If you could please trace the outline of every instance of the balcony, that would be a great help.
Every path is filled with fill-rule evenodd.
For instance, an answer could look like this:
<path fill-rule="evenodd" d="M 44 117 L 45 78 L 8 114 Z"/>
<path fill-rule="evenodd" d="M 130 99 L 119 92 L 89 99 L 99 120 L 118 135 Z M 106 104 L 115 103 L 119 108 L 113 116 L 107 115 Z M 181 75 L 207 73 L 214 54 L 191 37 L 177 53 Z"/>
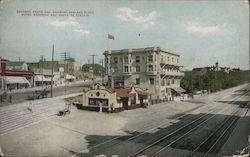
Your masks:
<path fill-rule="evenodd" d="M 127 72 L 123 71 L 122 74 L 125 75 L 132 75 L 132 72 Z"/>
<path fill-rule="evenodd" d="M 184 72 L 179 71 L 177 72 L 178 71 L 173 71 L 161 70 L 160 73 L 161 71 L 161 75 L 165 75 L 174 76 L 184 76 Z"/>
<path fill-rule="evenodd" d="M 147 75 L 157 75 L 157 71 L 147 71 Z"/>
<path fill-rule="evenodd" d="M 160 60 L 162 61 L 160 63 L 161 67 L 166 68 L 173 68 L 184 67 L 179 63 L 173 63 L 169 61 Z"/>

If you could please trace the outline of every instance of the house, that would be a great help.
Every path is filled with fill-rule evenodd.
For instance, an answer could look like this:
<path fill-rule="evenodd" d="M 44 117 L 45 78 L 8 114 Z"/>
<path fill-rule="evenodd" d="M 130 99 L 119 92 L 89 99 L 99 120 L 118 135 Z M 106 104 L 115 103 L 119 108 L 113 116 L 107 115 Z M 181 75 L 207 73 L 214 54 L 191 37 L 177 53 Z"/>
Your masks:
<path fill-rule="evenodd" d="M 26 62 L 22 61 L 7 61 L 6 64 L 6 69 L 9 70 L 24 71 L 28 71 L 28 66 Z"/>
<path fill-rule="evenodd" d="M 193 68 L 192 72 L 193 71 L 194 72 L 198 72 L 200 73 L 210 71 L 222 71 L 228 73 L 231 71 L 235 72 L 236 71 L 240 71 L 240 69 L 238 68 L 222 67 L 220 67 L 218 62 L 216 62 L 216 64 L 212 66 L 202 67 L 197 68 Z"/>
<path fill-rule="evenodd" d="M 8 89 L 10 90 L 15 89 L 26 88 L 32 86 L 34 86 L 34 72 L 32 71 L 27 70 L 27 64 L 24 62 L 12 62 L 5 59 L 0 58 L 0 69 L 1 82 L 0 80 L 1 85 L 1 89 L 5 90 Z"/>

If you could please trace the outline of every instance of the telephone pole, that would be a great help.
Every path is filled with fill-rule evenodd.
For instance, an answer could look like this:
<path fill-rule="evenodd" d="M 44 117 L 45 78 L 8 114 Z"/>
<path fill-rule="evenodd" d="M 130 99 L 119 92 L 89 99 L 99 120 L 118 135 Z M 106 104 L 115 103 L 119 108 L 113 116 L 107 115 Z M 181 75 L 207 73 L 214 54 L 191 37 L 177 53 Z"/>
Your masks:
<path fill-rule="evenodd" d="M 102 82 L 102 86 L 104 83 L 104 77 L 103 64 L 103 59 L 100 60 L 101 66 L 101 72 Z"/>
<path fill-rule="evenodd" d="M 92 76 L 93 86 L 94 88 L 94 60 L 95 56 L 98 56 L 94 54 L 92 55 L 88 55 L 91 56 L 92 56 Z"/>
<path fill-rule="evenodd" d="M 66 83 L 66 62 L 67 64 L 67 68 L 68 66 L 68 64 L 69 52 L 62 52 L 61 55 L 61 57 L 64 62 L 64 77 L 65 91 L 65 96 L 66 94 L 66 88 L 67 90 Z M 68 72 L 68 68 L 67 69 L 67 74 Z"/>
<path fill-rule="evenodd" d="M 53 92 L 52 94 L 53 90 L 53 81 L 54 73 L 53 75 L 54 67 L 54 45 L 53 43 L 52 50 L 52 63 L 51 76 L 51 97 L 53 97 Z"/>
<path fill-rule="evenodd" d="M 43 87 L 44 83 L 43 80 L 43 76 L 44 78 L 43 73 L 43 65 L 44 59 L 44 55 L 41 55 L 42 67 L 41 69 L 42 73 L 42 89 Z"/>

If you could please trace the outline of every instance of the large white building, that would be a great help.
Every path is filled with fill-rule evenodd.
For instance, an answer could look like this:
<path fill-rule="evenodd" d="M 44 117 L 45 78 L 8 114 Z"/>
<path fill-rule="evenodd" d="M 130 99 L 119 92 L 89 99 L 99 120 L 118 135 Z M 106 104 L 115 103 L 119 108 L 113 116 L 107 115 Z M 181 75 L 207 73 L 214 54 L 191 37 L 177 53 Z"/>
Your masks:
<path fill-rule="evenodd" d="M 169 50 L 165 50 L 159 47 L 148 47 L 146 48 L 129 49 L 115 50 L 108 50 L 103 53 L 105 56 L 105 63 L 106 73 L 109 79 L 108 81 L 110 86 L 115 88 L 120 87 L 128 87 L 134 84 L 143 88 L 147 89 L 152 95 L 151 99 L 166 100 L 172 100 L 174 96 L 179 93 L 186 91 L 180 87 L 180 81 L 184 74 L 181 70 L 182 66 L 180 62 L 180 55 L 177 54 Z"/>

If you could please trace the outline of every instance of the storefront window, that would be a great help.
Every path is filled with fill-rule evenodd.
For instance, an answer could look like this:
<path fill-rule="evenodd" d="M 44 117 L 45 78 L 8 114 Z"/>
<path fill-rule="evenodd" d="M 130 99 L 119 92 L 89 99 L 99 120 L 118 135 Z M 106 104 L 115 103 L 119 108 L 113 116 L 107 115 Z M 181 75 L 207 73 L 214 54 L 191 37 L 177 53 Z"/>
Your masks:
<path fill-rule="evenodd" d="M 90 105 L 95 106 L 99 106 L 100 102 L 102 102 L 102 106 L 108 106 L 108 99 L 104 99 L 94 98 L 89 98 L 89 105 L 92 106 Z"/>

